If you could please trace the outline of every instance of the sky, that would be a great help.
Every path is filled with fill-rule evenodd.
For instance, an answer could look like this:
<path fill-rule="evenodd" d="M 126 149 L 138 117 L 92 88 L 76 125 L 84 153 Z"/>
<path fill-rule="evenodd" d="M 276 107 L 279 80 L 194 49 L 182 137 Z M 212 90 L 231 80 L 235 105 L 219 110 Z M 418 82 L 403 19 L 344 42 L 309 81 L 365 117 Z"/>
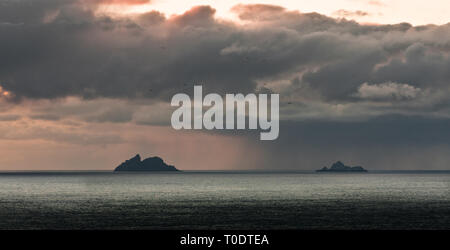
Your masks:
<path fill-rule="evenodd" d="M 409 169 L 450 170 L 450 25 L 446 13 L 450 13 L 449 1 L 360 0 L 274 1 L 71 0 L 0 0 L 0 170 L 110 170 L 138 153 L 144 158 L 156 155 L 182 170 L 257 169 L 283 170 L 287 169 L 306 170 L 318 169 L 339 160 L 350 165 L 361 165 L 368 169 Z M 274 141 L 259 141 L 259 131 L 175 130 L 169 124 L 174 108 L 169 105 L 173 95 L 182 92 L 193 93 L 188 86 L 201 83 L 205 93 L 275 93 L 280 95 L 280 137 Z"/>
<path fill-rule="evenodd" d="M 282 6 L 289 10 L 297 10 L 305 13 L 310 12 L 314 12 L 338 18 L 344 18 L 353 19 L 365 23 L 375 23 L 388 24 L 406 22 L 416 25 L 437 24 L 444 24 L 448 23 L 448 14 L 450 11 L 450 2 L 443 0 L 431 0 L 427 1 L 419 0 L 318 0 L 311 1 L 307 0 L 200 0 L 187 0 L 183 1 L 171 0 L 154 0 L 146 4 L 140 4 L 132 7 L 128 7 L 128 12 L 143 12 L 156 9 L 169 15 L 176 14 L 181 14 L 195 5 L 209 5 L 214 7 L 217 11 L 217 17 L 238 20 L 230 9 L 239 4 L 265 4 Z M 112 10 L 116 7 L 108 5 L 104 10 Z M 123 7 L 119 7 L 123 12 Z"/>

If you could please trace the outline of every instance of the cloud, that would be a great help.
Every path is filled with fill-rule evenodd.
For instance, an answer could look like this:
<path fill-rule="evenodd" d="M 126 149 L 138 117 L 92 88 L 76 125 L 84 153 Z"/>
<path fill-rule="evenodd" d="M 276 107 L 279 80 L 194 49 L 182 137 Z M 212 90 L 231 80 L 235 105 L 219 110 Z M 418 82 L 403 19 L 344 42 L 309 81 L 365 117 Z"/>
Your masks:
<path fill-rule="evenodd" d="M 150 0 L 92 0 L 88 0 L 89 2 L 93 2 L 99 4 L 110 4 L 127 5 L 136 5 L 147 4 L 151 2 Z"/>
<path fill-rule="evenodd" d="M 16 121 L 22 118 L 21 117 L 20 115 L 11 114 L 8 114 L 4 115 L 0 115 L 0 122 L 11 121 Z"/>
<path fill-rule="evenodd" d="M 170 117 L 175 108 L 164 102 L 158 102 L 147 100 L 134 101 L 119 99 L 99 98 L 87 100 L 76 97 L 70 97 L 68 98 L 61 98 L 57 100 L 29 100 L 23 101 L 20 105 L 10 104 L 5 106 L 5 102 L 0 102 L 0 106 L 2 106 L 6 109 L 0 111 L 0 121 L 14 121 L 23 118 L 39 121 L 49 121 L 59 123 L 71 123 L 80 124 L 89 123 L 106 124 L 104 123 L 115 124 L 132 123 L 151 126 L 170 126 Z"/>
<path fill-rule="evenodd" d="M 204 91 L 217 93 L 255 92 L 262 87 L 282 94 L 282 103 L 302 103 L 307 106 L 321 106 L 362 102 L 364 98 L 355 98 L 355 93 L 359 93 L 362 83 L 404 83 L 423 92 L 447 92 L 447 80 L 450 76 L 449 41 L 449 25 L 435 25 L 414 27 L 406 23 L 390 25 L 362 25 L 353 21 L 339 20 L 315 13 L 302 13 L 271 5 L 237 5 L 232 9 L 245 24 L 215 19 L 215 10 L 209 6 L 196 6 L 182 14 L 167 17 L 156 11 L 130 16 L 112 16 L 95 14 L 96 9 L 75 0 L 56 1 L 45 0 L 34 9 L 22 1 L 8 2 L 0 12 L 0 21 L 4 23 L 21 23 L 22 25 L 0 25 L 0 56 L 5 59 L 0 62 L 0 86 L 13 96 L 10 101 L 18 101 L 26 99 L 44 99 L 53 100 L 73 96 L 91 100 L 104 98 L 119 99 L 129 101 L 145 99 L 168 103 L 173 94 L 183 92 L 192 93 L 192 84 L 204 84 Z M 102 114 L 92 114 L 90 121 L 113 120 L 124 122 L 132 120 L 128 112 L 115 110 L 123 115 Z M 441 95 L 435 102 L 435 108 L 441 107 L 450 98 Z M 295 106 L 299 112 L 303 107 Z M 429 107 L 423 107 L 424 113 Z"/>
<path fill-rule="evenodd" d="M 365 11 L 358 10 L 354 11 L 341 9 L 332 13 L 333 16 L 344 17 L 361 17 L 368 16 L 371 14 Z"/>
<path fill-rule="evenodd" d="M 282 17 L 287 13 L 284 7 L 274 5 L 260 4 L 244 5 L 246 4 L 238 4 L 231 9 L 232 12 L 236 13 L 241 20 L 250 20 L 257 21 L 274 20 L 278 16 Z"/>
<path fill-rule="evenodd" d="M 358 89 L 358 92 L 354 95 L 356 97 L 364 99 L 385 100 L 394 99 L 398 100 L 415 98 L 419 94 L 421 90 L 412 86 L 405 84 L 390 82 L 385 83 L 371 85 L 367 83 L 363 83 Z"/>
<path fill-rule="evenodd" d="M 17 141 L 32 141 L 36 140 L 45 141 L 61 144 L 88 145 L 99 145 L 103 146 L 113 144 L 119 144 L 124 142 L 121 136 L 116 134 L 99 131 L 93 132 L 88 130 L 84 127 L 77 128 L 70 126 L 66 126 L 59 124 L 44 122 L 35 122 L 27 120 L 27 121 L 8 123 L 0 123 L 0 140 Z"/>
<path fill-rule="evenodd" d="M 73 96 L 91 100 L 105 98 L 129 101 L 144 99 L 167 103 L 175 93 L 184 92 L 192 93 L 192 84 L 203 84 L 205 92 L 232 93 L 243 93 L 256 92 L 263 87 L 268 90 L 282 94 L 282 103 L 302 103 L 308 107 L 331 106 L 337 103 L 346 105 L 350 102 L 364 102 L 364 98 L 355 98 L 355 93 L 359 93 L 362 83 L 407 83 L 410 87 L 429 93 L 447 93 L 447 85 L 450 74 L 449 46 L 450 42 L 450 25 L 414 27 L 406 23 L 390 25 L 362 25 L 352 21 L 335 19 L 315 13 L 302 13 L 271 5 L 237 5 L 232 9 L 245 24 L 236 23 L 215 18 L 215 10 L 209 6 L 196 6 L 182 14 L 167 17 L 156 11 L 130 16 L 110 16 L 106 14 L 95 14 L 96 8 L 75 0 L 45 0 L 34 9 L 22 1 L 8 2 L 0 12 L 0 21 L 4 23 L 19 23 L 23 25 L 0 25 L 0 56 L 4 59 L 0 63 L 0 86 L 13 97 L 8 99 L 15 102 L 27 99 L 44 99 L 53 100 Z M 133 120 L 129 112 L 116 109 L 115 113 L 93 114 L 89 119 L 93 122 L 111 120 L 125 122 Z M 450 100 L 449 96 L 440 95 L 434 102 L 435 108 L 439 108 Z M 428 111 L 430 102 L 417 103 L 416 110 Z M 399 106 L 391 106 L 393 110 L 398 111 Z M 294 106 L 298 111 L 303 110 L 301 106 Z"/>
<path fill-rule="evenodd" d="M 180 25 L 181 26 L 185 26 L 202 27 L 207 24 L 214 24 L 214 14 L 217 11 L 209 6 L 195 6 L 181 15 L 174 16 L 170 18 L 169 22 Z"/>
<path fill-rule="evenodd" d="M 34 120 L 41 120 L 56 121 L 60 120 L 61 117 L 57 115 L 51 114 L 35 114 L 28 117 Z"/>

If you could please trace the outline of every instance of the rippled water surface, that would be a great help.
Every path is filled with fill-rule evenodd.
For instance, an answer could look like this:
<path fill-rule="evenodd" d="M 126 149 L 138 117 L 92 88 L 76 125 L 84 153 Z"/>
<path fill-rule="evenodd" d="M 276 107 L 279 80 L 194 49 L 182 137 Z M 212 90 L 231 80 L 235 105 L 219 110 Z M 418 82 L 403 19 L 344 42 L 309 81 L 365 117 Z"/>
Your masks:
<path fill-rule="evenodd" d="M 78 172 L 69 173 L 0 173 L 0 229 L 450 229 L 450 173 L 390 173 L 344 174 L 227 172 L 140 173 Z"/>

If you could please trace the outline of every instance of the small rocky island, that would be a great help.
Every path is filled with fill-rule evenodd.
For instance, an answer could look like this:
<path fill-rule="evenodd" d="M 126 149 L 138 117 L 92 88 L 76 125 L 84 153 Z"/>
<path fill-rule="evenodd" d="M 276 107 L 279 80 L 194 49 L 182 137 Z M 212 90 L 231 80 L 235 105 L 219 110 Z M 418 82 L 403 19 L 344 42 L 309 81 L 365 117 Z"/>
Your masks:
<path fill-rule="evenodd" d="M 356 166 L 352 167 L 351 166 L 347 166 L 340 161 L 335 162 L 330 168 L 324 167 L 321 169 L 315 171 L 318 172 L 367 172 L 367 170 L 360 166 Z"/>
<path fill-rule="evenodd" d="M 168 165 L 160 158 L 158 157 L 152 157 L 145 159 L 141 161 L 141 157 L 138 153 L 136 156 L 122 163 L 117 167 L 116 167 L 114 171 L 169 171 L 179 171 L 174 166 Z"/>

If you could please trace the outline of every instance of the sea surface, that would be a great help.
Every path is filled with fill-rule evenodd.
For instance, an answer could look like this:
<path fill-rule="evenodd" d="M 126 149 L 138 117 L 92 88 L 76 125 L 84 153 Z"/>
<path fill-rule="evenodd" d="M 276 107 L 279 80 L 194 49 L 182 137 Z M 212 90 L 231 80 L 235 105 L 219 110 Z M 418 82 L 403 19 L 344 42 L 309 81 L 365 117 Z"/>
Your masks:
<path fill-rule="evenodd" d="M 193 172 L 171 173 L 123 173 L 101 172 L 0 172 L 0 229 L 390 229 L 450 229 L 450 172 L 391 172 L 357 173 L 271 172 Z"/>

